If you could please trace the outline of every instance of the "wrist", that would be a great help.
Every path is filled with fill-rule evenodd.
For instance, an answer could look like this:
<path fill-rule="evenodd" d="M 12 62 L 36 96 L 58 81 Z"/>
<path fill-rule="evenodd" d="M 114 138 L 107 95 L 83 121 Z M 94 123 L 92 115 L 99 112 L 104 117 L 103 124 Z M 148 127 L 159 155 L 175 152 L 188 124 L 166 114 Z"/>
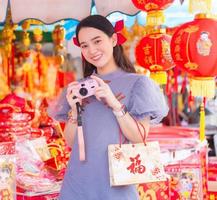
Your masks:
<path fill-rule="evenodd" d="M 72 108 L 68 111 L 67 116 L 68 114 L 68 117 L 74 116 L 72 117 L 77 118 L 77 110 L 76 110 Z"/>
<path fill-rule="evenodd" d="M 116 111 L 120 111 L 123 107 L 123 103 L 122 105 L 119 101 L 116 103 L 117 104 L 113 106 L 112 109 L 112 110 L 116 112 Z"/>
<path fill-rule="evenodd" d="M 76 124 L 74 123 L 77 123 L 77 114 L 74 113 L 76 112 L 73 112 L 72 108 L 68 113 L 68 122 Z"/>
<path fill-rule="evenodd" d="M 73 124 L 77 124 L 77 119 L 72 118 L 68 118 L 68 122 Z"/>
<path fill-rule="evenodd" d="M 126 106 L 123 104 L 121 104 L 121 107 L 117 110 L 112 110 L 113 113 L 117 118 L 125 116 L 127 112 Z"/>

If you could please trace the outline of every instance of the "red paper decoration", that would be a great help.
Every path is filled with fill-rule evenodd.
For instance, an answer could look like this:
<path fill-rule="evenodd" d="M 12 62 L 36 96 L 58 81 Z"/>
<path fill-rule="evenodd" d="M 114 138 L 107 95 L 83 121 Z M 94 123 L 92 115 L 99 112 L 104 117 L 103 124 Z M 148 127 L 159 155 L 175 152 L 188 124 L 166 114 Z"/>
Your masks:
<path fill-rule="evenodd" d="M 187 23 L 178 28 L 174 34 L 172 38 L 171 45 L 171 53 L 174 61 L 178 67 L 185 71 L 191 76 L 191 80 L 190 84 L 193 96 L 214 97 L 215 93 L 215 84 L 214 77 L 217 76 L 217 40 L 217 21 L 200 14 L 201 15 L 197 15 L 194 21 Z"/>
<path fill-rule="evenodd" d="M 139 9 L 145 11 L 147 11 L 160 10 L 166 9 L 168 7 L 172 4 L 174 0 L 132 0 L 133 4 Z"/>
<path fill-rule="evenodd" d="M 147 25 L 153 26 L 158 25 L 160 25 L 164 23 L 165 21 L 165 17 L 163 11 L 165 9 L 171 5 L 171 3 L 175 0 L 132 0 L 133 4 L 139 9 L 147 12 L 147 17 L 146 21 Z"/>
<path fill-rule="evenodd" d="M 136 59 L 138 63 L 138 64 L 147 69 L 151 72 L 151 77 L 161 84 L 166 84 L 167 78 L 166 73 L 165 71 L 170 69 L 175 66 L 170 53 L 170 44 L 171 38 L 169 35 L 160 33 L 151 34 L 146 36 L 141 39 L 136 47 L 135 52 Z"/>

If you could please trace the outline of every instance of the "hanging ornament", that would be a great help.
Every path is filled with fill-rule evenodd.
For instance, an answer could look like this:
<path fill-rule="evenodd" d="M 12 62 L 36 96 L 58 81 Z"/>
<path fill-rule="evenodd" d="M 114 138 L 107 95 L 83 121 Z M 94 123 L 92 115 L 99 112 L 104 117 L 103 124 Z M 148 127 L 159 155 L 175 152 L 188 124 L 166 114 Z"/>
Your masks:
<path fill-rule="evenodd" d="M 190 88 L 192 96 L 196 97 L 197 96 L 204 98 L 213 98 L 215 95 L 215 78 L 217 75 L 217 67 L 216 69 L 217 61 L 216 57 L 217 47 L 217 20 L 207 17 L 210 15 L 202 14 L 198 14 L 192 22 L 186 23 L 178 28 L 172 38 L 171 45 L 171 53 L 174 61 L 179 68 L 184 71 L 187 72 L 190 78 Z M 200 110 L 200 138 L 202 142 L 205 138 L 205 100 L 201 103 Z"/>
<path fill-rule="evenodd" d="M 37 67 L 39 82 L 40 82 L 42 75 L 42 69 L 41 52 L 42 44 L 40 42 L 42 41 L 43 37 L 43 33 L 41 29 L 39 28 L 35 28 L 33 31 L 33 37 L 36 43 L 35 44 L 35 48 L 37 53 L 36 57 Z"/>
<path fill-rule="evenodd" d="M 56 25 L 52 33 L 52 36 L 53 42 L 55 45 L 55 50 L 57 51 L 64 48 L 63 41 L 64 43 L 65 33 L 65 29 L 60 25 Z"/>
<path fill-rule="evenodd" d="M 2 31 L 2 35 L 3 49 L 5 57 L 6 58 L 2 58 L 7 61 L 5 63 L 5 67 L 3 64 L 3 70 L 7 76 L 7 83 L 10 88 L 11 80 L 15 79 L 14 78 L 15 71 L 14 62 L 14 46 L 13 42 L 16 38 L 14 31 L 16 29 L 17 25 L 13 24 L 11 18 L 11 12 L 10 7 L 8 7 L 8 11 L 7 13 L 5 25 Z"/>
<path fill-rule="evenodd" d="M 166 71 L 174 67 L 174 63 L 171 56 L 170 51 L 170 42 L 171 38 L 169 35 L 165 34 L 165 29 L 161 29 L 154 33 L 147 35 L 141 39 L 137 45 L 135 50 L 135 54 L 136 58 L 138 64 L 147 69 L 151 72 L 151 78 L 153 78 L 157 83 L 162 84 L 166 84 L 167 82 L 167 75 Z"/>
<path fill-rule="evenodd" d="M 53 32 L 52 33 L 52 37 L 54 45 L 54 49 L 56 57 L 56 59 L 55 59 L 58 63 L 56 64 L 60 65 L 63 64 L 64 60 L 64 55 L 63 57 L 64 51 L 64 46 L 63 42 L 64 44 L 65 33 L 65 29 L 60 25 L 56 25 Z"/>
<path fill-rule="evenodd" d="M 31 42 L 30 40 L 29 33 L 26 31 L 30 28 L 30 24 L 28 20 L 24 21 L 22 24 L 23 34 L 22 41 L 25 48 L 25 50 L 27 50 Z"/>
<path fill-rule="evenodd" d="M 36 42 L 41 42 L 43 38 L 43 33 L 41 29 L 39 28 L 35 28 L 33 31 L 33 37 Z"/>
<path fill-rule="evenodd" d="M 215 94 L 215 78 L 217 75 L 217 70 L 216 66 L 217 62 L 216 56 L 217 48 L 217 21 L 211 18 L 207 18 L 207 15 L 198 14 L 193 21 L 185 24 L 178 28 L 172 38 L 171 45 L 171 52 L 173 59 L 179 68 L 180 68 L 188 73 L 190 77 L 190 87 L 192 92 L 192 96 L 199 96 L 204 97 L 213 98 Z"/>
<path fill-rule="evenodd" d="M 4 46 L 3 47 L 5 52 L 7 56 L 10 56 L 12 48 L 12 42 L 15 38 L 14 31 L 12 27 L 6 25 L 3 29 L 2 34 L 2 41 L 4 42 Z"/>
<path fill-rule="evenodd" d="M 165 21 L 165 17 L 163 11 L 165 9 L 170 6 L 173 2 L 175 0 L 160 0 L 162 1 L 156 0 L 132 0 L 133 4 L 139 9 L 147 12 L 147 25 L 153 26 L 158 25 L 160 25 L 164 23 Z"/>
<path fill-rule="evenodd" d="M 143 26 L 139 25 L 137 17 L 134 24 L 131 28 L 131 32 L 132 42 L 135 38 L 139 39 L 142 38 L 145 34 L 145 28 Z"/>
<path fill-rule="evenodd" d="M 196 12 L 203 13 L 210 13 L 212 4 L 212 0 L 189 0 L 189 12 L 192 13 Z"/>

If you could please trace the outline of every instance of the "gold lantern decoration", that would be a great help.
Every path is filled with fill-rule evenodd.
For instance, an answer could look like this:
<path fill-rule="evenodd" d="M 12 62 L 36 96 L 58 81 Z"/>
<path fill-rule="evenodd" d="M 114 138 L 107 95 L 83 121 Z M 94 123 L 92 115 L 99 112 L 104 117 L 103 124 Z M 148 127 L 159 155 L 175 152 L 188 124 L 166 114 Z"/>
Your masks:
<path fill-rule="evenodd" d="M 5 26 L 4 27 L 2 31 L 3 50 L 3 58 L 5 65 L 3 65 L 3 71 L 7 76 L 7 83 L 10 88 L 10 83 L 13 78 L 15 72 L 14 69 L 14 55 L 13 51 L 14 47 L 13 46 L 13 42 L 16 38 L 14 32 L 15 28 L 16 30 L 17 25 L 13 24 L 11 18 L 11 11 L 8 7 L 8 9 Z"/>
<path fill-rule="evenodd" d="M 64 53 L 64 44 L 63 44 L 65 36 L 65 29 L 60 25 L 56 25 L 52 33 L 52 37 L 54 45 L 54 49 L 56 57 L 56 63 L 60 65 L 63 64 L 64 60 L 63 51 Z"/>
<path fill-rule="evenodd" d="M 39 43 L 42 41 L 43 37 L 43 33 L 41 29 L 39 28 L 35 28 L 33 31 L 33 36 L 34 40 L 36 43 L 35 42 L 35 47 L 36 51 L 40 51 L 42 47 L 43 46 Z"/>
<path fill-rule="evenodd" d="M 22 23 L 23 35 L 22 41 L 25 48 L 25 49 L 29 49 L 28 48 L 31 42 L 29 37 L 29 33 L 27 31 L 30 27 L 30 22 L 27 20 Z"/>

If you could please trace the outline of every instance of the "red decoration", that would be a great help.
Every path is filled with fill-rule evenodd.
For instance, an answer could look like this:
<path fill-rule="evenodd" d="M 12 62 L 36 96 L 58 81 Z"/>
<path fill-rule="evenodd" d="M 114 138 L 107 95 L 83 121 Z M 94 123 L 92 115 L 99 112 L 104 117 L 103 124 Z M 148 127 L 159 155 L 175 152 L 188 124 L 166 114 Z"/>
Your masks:
<path fill-rule="evenodd" d="M 170 4 L 175 0 L 132 0 L 133 4 L 139 9 L 148 12 L 147 14 L 146 23 L 147 25 L 154 26 L 163 24 L 165 21 L 165 17 L 163 11 L 165 9 L 170 6 Z"/>
<path fill-rule="evenodd" d="M 172 38 L 171 45 L 171 53 L 174 61 L 178 67 L 186 72 L 193 77 L 191 84 L 192 95 L 195 96 L 214 97 L 215 87 L 214 77 L 217 76 L 217 67 L 216 69 L 217 61 L 216 57 L 217 53 L 217 21 L 213 19 L 206 18 L 206 16 L 199 14 L 201 15 L 197 15 L 194 21 L 187 23 L 179 27 L 175 33 Z"/>
<path fill-rule="evenodd" d="M 212 19 L 196 19 L 193 21 L 185 24 L 180 27 L 175 33 L 172 39 L 171 44 L 171 50 L 172 56 L 178 67 L 190 74 L 196 77 L 208 77 L 217 75 L 217 70 L 216 65 L 217 61 L 216 57 L 217 51 L 217 21 Z"/>
<path fill-rule="evenodd" d="M 140 184 L 138 187 L 138 191 L 141 199 L 146 200 L 144 199 L 157 200 L 166 200 L 170 199 L 169 182 L 169 180 L 165 180 L 167 181 L 162 181 L 158 182 L 148 183 Z"/>
<path fill-rule="evenodd" d="M 165 9 L 170 6 L 173 2 L 175 0 L 132 0 L 133 3 L 138 9 L 149 12 L 150 11 L 157 10 L 161 10 Z"/>
<path fill-rule="evenodd" d="M 146 171 L 146 169 L 144 165 L 141 165 L 140 154 L 137 155 L 137 156 L 133 158 L 131 157 L 130 156 L 130 161 L 132 162 L 130 166 L 126 168 L 128 169 L 127 170 L 131 171 L 129 172 L 135 174 L 137 173 L 142 174 Z"/>
<path fill-rule="evenodd" d="M 138 63 L 138 64 L 147 69 L 153 74 L 163 74 L 166 72 L 163 72 L 170 69 L 175 66 L 170 53 L 170 42 L 171 38 L 170 36 L 166 34 L 159 33 L 157 34 L 151 34 L 144 37 L 142 39 L 138 44 L 135 49 L 136 59 Z M 160 76 L 159 79 L 161 80 L 157 80 L 157 82 L 164 84 L 166 83 L 166 77 L 164 77 Z M 165 79 L 162 81 L 161 79 Z"/>

